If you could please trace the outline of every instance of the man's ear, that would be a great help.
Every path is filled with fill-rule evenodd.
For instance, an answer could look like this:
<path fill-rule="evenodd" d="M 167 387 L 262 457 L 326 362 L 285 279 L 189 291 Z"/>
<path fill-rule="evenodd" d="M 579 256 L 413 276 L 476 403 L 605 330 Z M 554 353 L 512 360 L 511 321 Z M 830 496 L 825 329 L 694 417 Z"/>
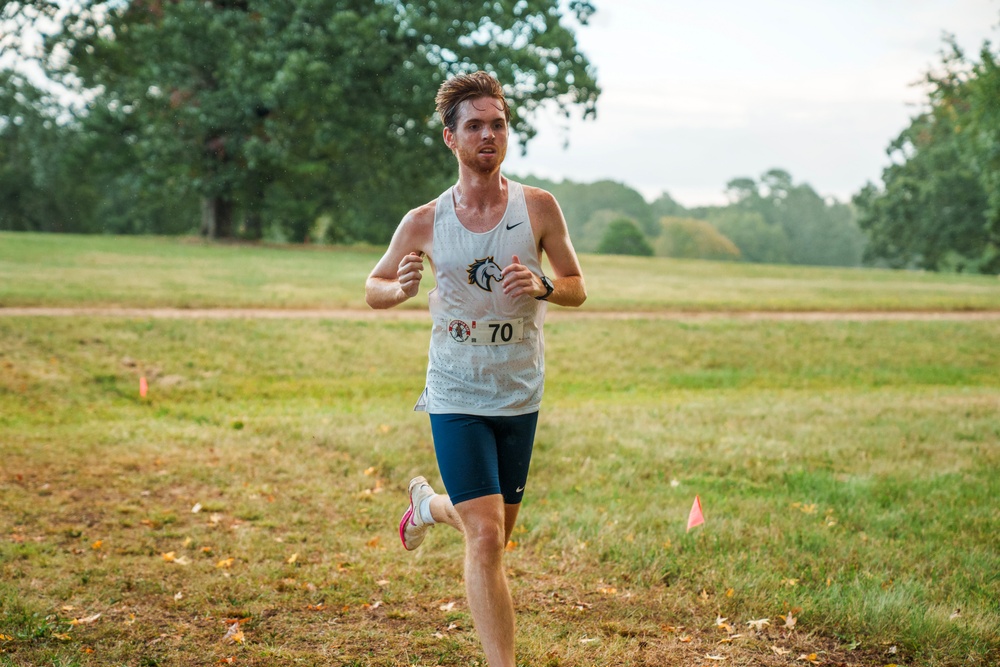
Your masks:
<path fill-rule="evenodd" d="M 446 145 L 449 149 L 453 151 L 455 150 L 454 143 L 454 134 L 451 129 L 446 126 L 443 131 L 443 139 Z"/>

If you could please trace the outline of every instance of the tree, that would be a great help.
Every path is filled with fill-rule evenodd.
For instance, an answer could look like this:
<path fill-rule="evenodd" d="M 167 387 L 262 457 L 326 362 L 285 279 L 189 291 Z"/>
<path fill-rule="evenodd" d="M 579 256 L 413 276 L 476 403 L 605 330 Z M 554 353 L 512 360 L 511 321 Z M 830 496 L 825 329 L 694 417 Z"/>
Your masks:
<path fill-rule="evenodd" d="M 949 50 L 943 54 L 943 72 L 926 76 L 929 93 L 927 106 L 886 149 L 892 163 L 882 173 L 883 187 L 868 183 L 853 199 L 860 212 L 859 224 L 871 237 L 865 259 L 898 267 L 914 266 L 929 270 L 959 270 L 992 273 L 1000 272 L 1000 160 L 997 156 L 1000 139 L 996 102 L 1000 86 L 1000 73 L 987 45 L 982 51 L 982 63 L 970 63 L 952 39 Z"/>
<path fill-rule="evenodd" d="M 684 217 L 688 213 L 684 206 L 674 200 L 667 192 L 663 192 L 650 206 L 651 211 L 655 219 L 660 220 L 664 217 Z"/>
<path fill-rule="evenodd" d="M 95 231 L 92 213 L 96 205 L 96 195 L 87 176 L 88 155 L 81 151 L 74 128 L 61 123 L 54 114 L 55 104 L 48 93 L 37 88 L 20 75 L 10 70 L 0 72 L 0 230 L 82 232 Z"/>
<path fill-rule="evenodd" d="M 260 236 L 268 225 L 278 225 L 287 237 L 302 241 L 320 215 L 329 216 L 332 241 L 385 241 L 408 206 L 433 196 L 454 174 L 454 159 L 440 141 L 441 123 L 433 115 L 433 98 L 440 83 L 450 75 L 482 68 L 496 74 L 505 85 L 515 111 L 511 127 L 525 142 L 534 135 L 533 112 L 546 103 L 566 114 L 577 108 L 592 116 L 599 93 L 592 67 L 576 46 L 569 18 L 585 24 L 593 10 L 590 2 L 546 0 L 405 3 L 400 1 L 297 0 L 293 3 L 271 3 L 260 0 L 86 0 L 64 18 L 61 32 L 47 41 L 50 73 L 67 84 L 77 81 L 97 94 L 82 124 L 116 122 L 116 129 L 102 128 L 139 162 L 136 178 L 148 192 L 168 188 L 182 200 L 200 197 L 206 234 Z M 71 56 L 61 67 L 56 55 L 64 49 Z"/>
<path fill-rule="evenodd" d="M 690 218 L 668 217 L 661 218 L 662 233 L 656 244 L 657 255 L 678 258 L 718 260 L 736 260 L 740 258 L 740 249 L 709 222 Z"/>
<path fill-rule="evenodd" d="M 596 252 L 603 254 L 654 256 L 654 250 L 633 220 L 619 219 L 610 223 Z"/>
<path fill-rule="evenodd" d="M 795 184 L 789 172 L 779 169 L 771 169 L 763 174 L 758 181 L 745 177 L 734 179 L 727 184 L 727 192 L 732 202 L 726 209 L 705 212 L 720 231 L 738 245 L 744 258 L 755 261 L 816 265 L 854 266 L 860 263 L 865 238 L 855 221 L 852 209 L 838 202 L 824 200 L 806 183 Z"/>
<path fill-rule="evenodd" d="M 708 220 L 718 231 L 737 246 L 741 258 L 749 262 L 778 264 L 789 262 L 789 240 L 780 226 L 768 223 L 762 214 L 756 211 L 739 209 L 734 207 L 719 208 L 708 216 Z"/>

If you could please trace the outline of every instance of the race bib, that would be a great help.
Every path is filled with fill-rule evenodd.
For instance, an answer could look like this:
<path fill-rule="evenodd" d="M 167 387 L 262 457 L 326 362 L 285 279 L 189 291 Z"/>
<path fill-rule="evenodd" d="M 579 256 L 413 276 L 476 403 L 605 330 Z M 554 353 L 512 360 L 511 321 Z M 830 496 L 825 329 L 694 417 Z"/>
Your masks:
<path fill-rule="evenodd" d="M 523 341 L 523 318 L 508 320 L 473 320 L 468 322 L 457 319 L 451 320 L 448 325 L 448 332 L 452 340 L 460 344 L 473 345 L 503 345 L 517 343 Z"/>

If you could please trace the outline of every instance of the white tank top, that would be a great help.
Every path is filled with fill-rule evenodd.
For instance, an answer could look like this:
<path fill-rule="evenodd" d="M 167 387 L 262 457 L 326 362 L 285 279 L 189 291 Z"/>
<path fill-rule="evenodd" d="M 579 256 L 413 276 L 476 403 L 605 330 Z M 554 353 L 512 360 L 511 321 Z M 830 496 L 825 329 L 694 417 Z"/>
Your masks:
<path fill-rule="evenodd" d="M 543 323 L 547 303 L 528 296 L 513 298 L 505 295 L 499 282 L 499 271 L 510 264 L 514 255 L 537 276 L 543 274 L 521 184 L 508 180 L 508 204 L 503 218 L 493 229 L 482 233 L 471 232 L 461 224 L 455 211 L 452 188 L 443 193 L 436 202 L 431 260 L 437 285 L 429 294 L 429 309 L 433 320 L 425 391 L 415 409 L 437 414 L 454 413 L 488 416 L 519 415 L 537 411 L 542 397 L 544 374 L 544 354 Z"/>

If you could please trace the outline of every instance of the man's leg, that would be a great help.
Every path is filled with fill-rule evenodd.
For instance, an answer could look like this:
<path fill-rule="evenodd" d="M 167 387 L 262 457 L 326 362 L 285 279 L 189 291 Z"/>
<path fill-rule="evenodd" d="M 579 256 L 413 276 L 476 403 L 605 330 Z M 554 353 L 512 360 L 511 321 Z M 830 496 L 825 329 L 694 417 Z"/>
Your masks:
<path fill-rule="evenodd" d="M 508 513 L 501 496 L 497 494 L 464 501 L 455 506 L 464 528 L 466 546 L 465 557 L 465 582 L 468 601 L 475 625 L 490 667 L 515 667 L 514 641 L 515 631 L 514 609 L 503 566 L 503 557 L 506 544 Z"/>

